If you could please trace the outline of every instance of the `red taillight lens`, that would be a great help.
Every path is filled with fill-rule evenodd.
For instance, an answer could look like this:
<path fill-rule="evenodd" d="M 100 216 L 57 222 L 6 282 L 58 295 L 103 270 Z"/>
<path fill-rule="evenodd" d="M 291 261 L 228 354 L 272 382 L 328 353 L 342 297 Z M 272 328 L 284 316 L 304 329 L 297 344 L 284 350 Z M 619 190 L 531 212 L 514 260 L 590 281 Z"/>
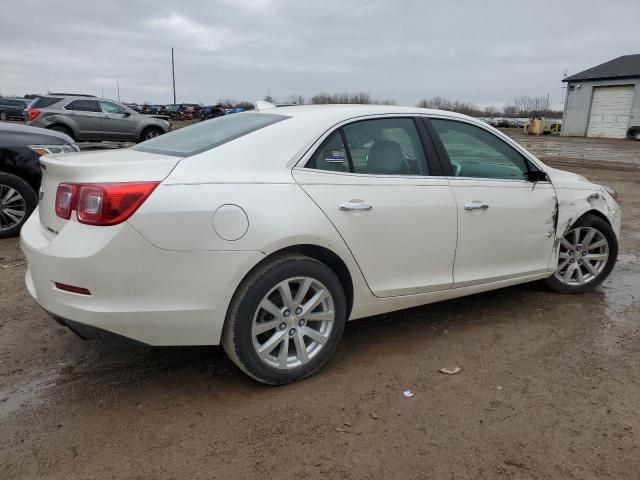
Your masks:
<path fill-rule="evenodd" d="M 41 111 L 37 109 L 29 109 L 27 112 L 27 121 L 32 121 L 40 115 Z"/>
<path fill-rule="evenodd" d="M 141 182 L 139 183 L 125 183 L 83 184 L 78 185 L 77 217 L 79 222 L 87 224 L 104 226 L 117 224 L 126 220 L 134 213 L 157 186 L 160 182 Z"/>
<path fill-rule="evenodd" d="M 83 295 L 91 295 L 91 293 L 87 288 L 74 286 L 58 282 L 54 282 L 56 288 L 60 290 L 78 294 Z"/>
<path fill-rule="evenodd" d="M 77 185 L 65 183 L 61 183 L 56 191 L 55 206 L 55 211 L 57 216 L 67 220 L 70 219 L 71 213 L 75 208 L 76 193 Z"/>
<path fill-rule="evenodd" d="M 58 186 L 55 209 L 57 216 L 69 220 L 72 210 L 77 210 L 77 218 L 80 223 L 103 226 L 115 225 L 128 219 L 141 205 L 157 186 L 160 182 L 138 182 L 135 183 L 70 184 L 63 183 Z"/>

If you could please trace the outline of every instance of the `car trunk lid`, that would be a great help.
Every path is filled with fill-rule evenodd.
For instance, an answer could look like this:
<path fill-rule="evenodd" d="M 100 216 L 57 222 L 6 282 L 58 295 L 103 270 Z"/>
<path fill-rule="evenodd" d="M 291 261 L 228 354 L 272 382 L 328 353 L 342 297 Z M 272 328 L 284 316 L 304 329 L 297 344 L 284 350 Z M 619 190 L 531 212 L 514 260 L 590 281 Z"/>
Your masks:
<path fill-rule="evenodd" d="M 56 191 L 60 183 L 92 183 L 163 181 L 182 158 L 180 157 L 123 149 L 114 151 L 103 151 L 61 155 L 50 155 L 41 157 L 42 175 L 39 210 L 40 220 L 46 235 L 51 238 L 61 231 L 69 220 L 58 217 L 55 210 Z"/>

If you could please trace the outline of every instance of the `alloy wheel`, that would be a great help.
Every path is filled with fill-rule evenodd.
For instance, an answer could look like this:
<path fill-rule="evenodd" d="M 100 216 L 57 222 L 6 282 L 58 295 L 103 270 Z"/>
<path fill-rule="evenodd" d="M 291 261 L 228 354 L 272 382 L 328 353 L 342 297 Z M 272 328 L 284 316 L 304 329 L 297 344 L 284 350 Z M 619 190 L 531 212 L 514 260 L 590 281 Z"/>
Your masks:
<path fill-rule="evenodd" d="M 290 278 L 279 283 L 265 295 L 259 304 L 254 316 L 251 332 L 254 349 L 261 361 L 271 367 L 279 369 L 289 369 L 299 367 L 307 363 L 321 351 L 328 340 L 334 325 L 335 315 L 334 302 L 330 292 L 322 283 L 311 277 L 302 276 Z"/>
<path fill-rule="evenodd" d="M 608 241 L 600 231 L 591 227 L 577 227 L 567 232 L 561 241 L 560 246 L 558 267 L 554 276 L 562 283 L 573 286 L 581 286 L 593 281 L 605 268 L 610 255 Z"/>
<path fill-rule="evenodd" d="M 15 189 L 7 185 L 0 185 L 0 231 L 10 230 L 21 223 L 26 215 L 27 207 L 24 197 Z"/>

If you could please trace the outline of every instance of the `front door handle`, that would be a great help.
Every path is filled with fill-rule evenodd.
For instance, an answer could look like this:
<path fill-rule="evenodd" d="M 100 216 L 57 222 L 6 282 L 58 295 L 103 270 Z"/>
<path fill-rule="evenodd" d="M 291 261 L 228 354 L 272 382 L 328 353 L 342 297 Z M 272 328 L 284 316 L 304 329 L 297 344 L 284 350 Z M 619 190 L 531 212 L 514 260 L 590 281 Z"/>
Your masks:
<path fill-rule="evenodd" d="M 356 210 L 365 211 L 372 209 L 372 205 L 361 201 L 350 201 L 341 204 L 339 208 L 342 211 L 352 211 Z"/>
<path fill-rule="evenodd" d="M 464 209 L 467 210 L 487 210 L 489 207 L 489 205 L 478 200 L 473 200 L 475 201 L 465 203 L 464 205 Z"/>

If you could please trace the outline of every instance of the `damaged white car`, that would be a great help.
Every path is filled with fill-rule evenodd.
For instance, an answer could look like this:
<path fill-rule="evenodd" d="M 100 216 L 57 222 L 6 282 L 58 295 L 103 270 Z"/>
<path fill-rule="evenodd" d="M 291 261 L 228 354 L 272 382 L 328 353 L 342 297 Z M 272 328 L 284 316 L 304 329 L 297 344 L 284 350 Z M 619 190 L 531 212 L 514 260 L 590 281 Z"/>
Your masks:
<path fill-rule="evenodd" d="M 391 106 L 302 106 L 269 108 L 256 111 L 221 117 L 170 133 L 125 150 L 42 157 L 43 176 L 40 206 L 22 229 L 22 247 L 29 262 L 26 282 L 29 292 L 49 314 L 84 338 L 123 337 L 152 345 L 222 345 L 234 362 L 253 378 L 268 384 L 281 384 L 308 377 L 325 364 L 339 343 L 346 321 L 540 279 L 556 292 L 583 292 L 599 285 L 610 273 L 617 258 L 620 212 L 612 191 L 574 174 L 549 168 L 514 141 L 479 120 L 448 112 Z"/>

